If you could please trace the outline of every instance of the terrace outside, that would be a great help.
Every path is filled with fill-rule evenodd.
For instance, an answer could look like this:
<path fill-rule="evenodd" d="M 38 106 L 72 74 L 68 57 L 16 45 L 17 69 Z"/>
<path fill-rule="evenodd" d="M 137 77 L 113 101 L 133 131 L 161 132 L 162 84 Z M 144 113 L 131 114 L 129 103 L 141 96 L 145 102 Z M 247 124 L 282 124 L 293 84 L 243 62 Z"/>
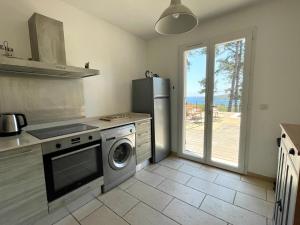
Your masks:
<path fill-rule="evenodd" d="M 234 166 L 238 165 L 239 148 L 240 120 L 240 112 L 226 112 L 224 106 L 221 105 L 214 107 L 213 111 L 212 154 L 212 160 L 220 162 Z M 185 119 L 186 136 L 185 153 L 200 156 L 198 157 L 203 157 L 204 147 L 204 128 L 205 114 L 203 105 L 191 104 L 185 104 L 186 112 L 186 121 Z"/>

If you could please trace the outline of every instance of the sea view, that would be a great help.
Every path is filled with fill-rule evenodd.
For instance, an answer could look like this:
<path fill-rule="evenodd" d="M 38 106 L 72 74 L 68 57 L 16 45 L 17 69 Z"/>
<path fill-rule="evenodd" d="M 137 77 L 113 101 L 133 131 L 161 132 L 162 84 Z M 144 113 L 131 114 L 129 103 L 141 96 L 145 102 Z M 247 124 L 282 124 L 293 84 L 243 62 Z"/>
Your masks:
<path fill-rule="evenodd" d="M 198 104 L 203 105 L 205 102 L 205 97 L 203 96 L 188 96 L 190 97 L 186 97 L 186 103 L 189 104 Z M 215 96 L 214 99 L 214 105 L 219 105 L 228 106 L 229 100 L 229 99 L 225 97 L 227 96 L 221 95 L 223 96 Z"/>

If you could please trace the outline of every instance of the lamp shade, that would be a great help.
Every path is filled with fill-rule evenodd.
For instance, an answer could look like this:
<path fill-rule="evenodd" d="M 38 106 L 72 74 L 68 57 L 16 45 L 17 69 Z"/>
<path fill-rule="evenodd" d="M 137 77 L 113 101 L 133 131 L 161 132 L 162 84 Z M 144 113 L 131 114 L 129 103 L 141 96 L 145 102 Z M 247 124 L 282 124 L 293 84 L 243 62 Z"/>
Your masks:
<path fill-rule="evenodd" d="M 180 0 L 171 0 L 171 3 L 169 7 L 164 11 L 155 25 L 155 29 L 158 33 L 167 35 L 172 34 L 178 34 L 187 32 L 193 29 L 198 24 L 198 20 L 196 16 L 193 14 L 191 10 L 186 7 L 187 6 L 182 5 Z"/>

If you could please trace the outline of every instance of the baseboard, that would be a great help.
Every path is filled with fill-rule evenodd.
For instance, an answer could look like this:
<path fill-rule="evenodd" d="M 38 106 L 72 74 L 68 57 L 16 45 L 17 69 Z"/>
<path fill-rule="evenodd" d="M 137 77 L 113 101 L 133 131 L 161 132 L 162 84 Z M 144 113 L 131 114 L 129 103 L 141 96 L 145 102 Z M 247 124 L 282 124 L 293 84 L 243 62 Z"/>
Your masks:
<path fill-rule="evenodd" d="M 173 156 L 179 157 L 177 152 L 173 151 L 170 151 L 170 154 L 168 155 Z"/>
<path fill-rule="evenodd" d="M 276 178 L 266 176 L 250 172 L 247 172 L 247 176 L 248 176 L 261 179 L 267 181 L 271 182 L 275 182 L 276 180 Z"/>
<path fill-rule="evenodd" d="M 276 180 L 276 178 L 266 176 L 250 172 L 245 173 L 247 174 L 243 174 L 254 178 L 256 178 L 270 182 L 275 182 Z M 178 157 L 181 158 L 179 154 L 177 152 L 171 151 L 170 156 Z M 195 160 L 190 160 L 193 161 Z M 212 165 L 207 165 L 210 166 Z M 195 162 L 197 162 L 196 160 Z M 214 167 L 213 165 L 212 167 Z M 218 168 L 217 166 L 216 168 Z"/>
<path fill-rule="evenodd" d="M 136 172 L 140 171 L 141 170 L 150 164 L 149 158 L 148 160 L 144 160 L 146 161 L 139 163 L 141 164 L 136 165 Z"/>

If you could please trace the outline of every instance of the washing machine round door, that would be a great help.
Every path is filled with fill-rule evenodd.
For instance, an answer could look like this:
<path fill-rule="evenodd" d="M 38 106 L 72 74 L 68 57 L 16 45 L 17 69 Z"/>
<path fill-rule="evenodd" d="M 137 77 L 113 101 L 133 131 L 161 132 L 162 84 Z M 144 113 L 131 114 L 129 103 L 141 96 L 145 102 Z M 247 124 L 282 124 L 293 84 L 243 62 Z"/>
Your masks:
<path fill-rule="evenodd" d="M 133 154 L 133 146 L 131 141 L 127 139 L 121 139 L 114 144 L 110 150 L 109 155 L 109 161 L 110 167 L 116 170 L 119 170 L 127 166 Z"/>

